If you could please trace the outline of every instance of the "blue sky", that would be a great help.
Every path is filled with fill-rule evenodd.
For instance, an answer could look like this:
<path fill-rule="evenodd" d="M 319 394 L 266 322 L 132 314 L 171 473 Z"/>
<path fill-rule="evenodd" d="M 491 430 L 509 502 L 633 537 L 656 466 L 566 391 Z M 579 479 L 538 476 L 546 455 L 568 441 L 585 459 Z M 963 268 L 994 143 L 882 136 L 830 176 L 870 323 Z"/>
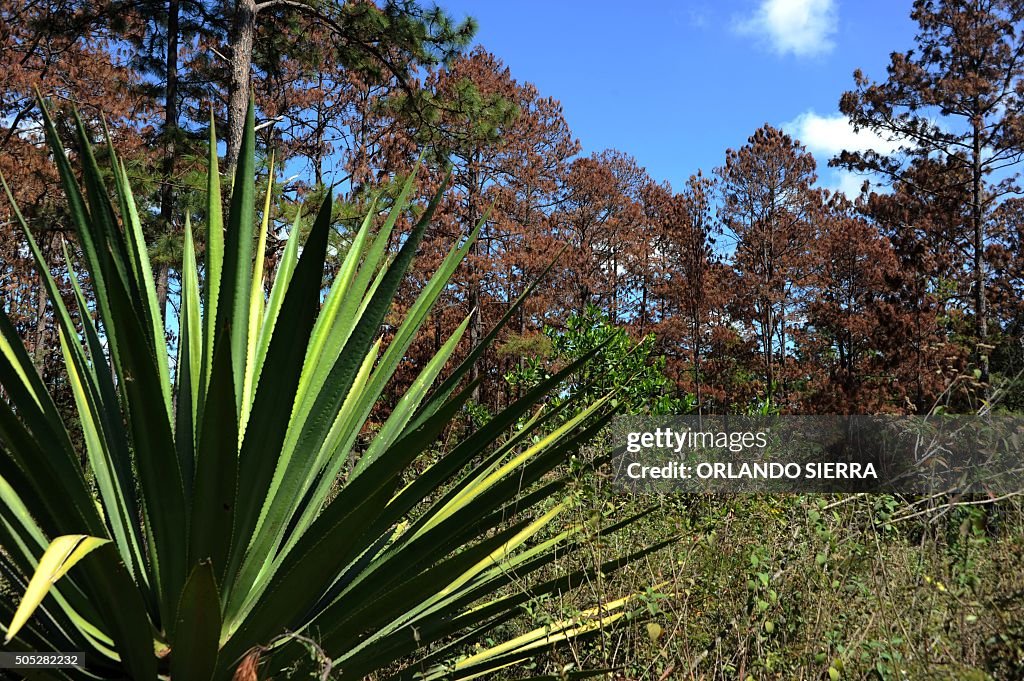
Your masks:
<path fill-rule="evenodd" d="M 726 148 L 740 146 L 763 123 L 781 126 L 802 140 L 818 159 L 821 185 L 852 190 L 862 180 L 825 167 L 828 158 L 842 147 L 885 147 L 885 142 L 866 134 L 855 135 L 838 113 L 838 97 L 853 85 L 852 72 L 858 67 L 875 80 L 884 78 L 890 52 L 912 48 L 915 26 L 909 17 L 911 0 L 680 0 L 622 1 L 594 0 L 438 0 L 454 17 L 474 16 L 479 22 L 477 41 L 506 62 L 516 79 L 535 83 L 543 95 L 560 99 L 568 123 L 587 153 L 611 147 L 633 154 L 657 181 L 668 180 L 677 190 L 698 167 L 708 172 L 723 162 Z"/>

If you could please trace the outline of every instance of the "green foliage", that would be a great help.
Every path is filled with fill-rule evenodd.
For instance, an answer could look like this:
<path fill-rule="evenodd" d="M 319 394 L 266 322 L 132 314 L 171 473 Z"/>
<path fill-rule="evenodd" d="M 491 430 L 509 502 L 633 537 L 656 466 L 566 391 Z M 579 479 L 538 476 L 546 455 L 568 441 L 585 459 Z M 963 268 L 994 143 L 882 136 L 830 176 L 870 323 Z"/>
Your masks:
<path fill-rule="evenodd" d="M 550 357 L 553 350 L 553 344 L 549 334 L 541 333 L 529 333 L 513 336 L 497 349 L 497 353 L 499 357 L 542 359 Z"/>
<path fill-rule="evenodd" d="M 470 248 L 480 227 L 450 250 L 383 347 L 379 332 L 441 197 L 444 183 L 391 257 L 387 252 L 396 223 L 407 211 L 414 175 L 384 214 L 371 205 L 325 294 L 323 285 L 334 199 L 326 195 L 302 245 L 294 229 L 268 292 L 263 285 L 271 187 L 257 214 L 253 109 L 251 103 L 227 217 L 222 214 L 220 180 L 211 132 L 203 267 L 197 260 L 192 226 L 186 221 L 176 361 L 173 374 L 141 223 L 124 168 L 110 150 L 117 201 L 111 204 L 82 121 L 77 121 L 84 192 L 47 116 L 47 136 L 59 169 L 94 299 L 86 298 L 73 263 L 66 263 L 80 313 L 78 327 L 25 224 L 17 214 L 59 322 L 62 349 L 85 445 L 77 448 L 5 312 L 0 320 L 0 575 L 22 591 L 48 547 L 72 534 L 97 538 L 43 598 L 25 598 L 26 625 L 3 629 L 13 650 L 85 650 L 89 669 L 60 673 L 74 678 L 229 679 L 237 668 L 292 669 L 311 656 L 334 667 L 336 678 L 455 679 L 482 676 L 578 638 L 597 636 L 642 606 L 634 595 L 589 607 L 508 641 L 474 646 L 522 611 L 521 606 L 617 571 L 630 562 L 620 558 L 551 579 L 530 581 L 530 576 L 595 538 L 571 519 L 568 474 L 558 468 L 613 417 L 618 383 L 592 387 L 594 350 L 526 389 L 521 398 L 437 453 L 434 442 L 468 401 L 475 384 L 459 388 L 464 377 L 532 287 L 439 386 L 431 388 L 467 330 L 467 317 L 442 344 L 364 447 L 359 445 L 368 417 L 450 277 Z M 551 393 L 582 396 L 574 415 L 547 431 L 543 401 Z M 17 603 L 2 599 L 0 617 L 9 623 Z M 601 537 L 630 524 L 619 520 L 598 533 Z"/>
<path fill-rule="evenodd" d="M 555 395 L 551 401 L 554 406 L 560 405 L 570 397 L 585 396 L 583 403 L 614 390 L 624 413 L 660 415 L 688 413 L 694 406 L 692 395 L 679 396 L 674 382 L 664 374 L 666 358 L 654 354 L 655 336 L 649 335 L 637 342 L 633 341 L 626 330 L 612 324 L 608 316 L 595 306 L 589 304 L 582 314 L 573 315 L 568 319 L 564 331 L 547 326 L 542 335 L 549 342 L 534 341 L 527 349 L 521 342 L 503 347 L 506 355 L 522 353 L 523 365 L 505 376 L 509 385 L 521 391 L 536 385 L 551 376 L 559 367 L 592 353 L 595 357 L 573 379 L 572 390 Z M 535 353 L 538 349 L 546 350 L 543 355 L 526 353 Z"/>

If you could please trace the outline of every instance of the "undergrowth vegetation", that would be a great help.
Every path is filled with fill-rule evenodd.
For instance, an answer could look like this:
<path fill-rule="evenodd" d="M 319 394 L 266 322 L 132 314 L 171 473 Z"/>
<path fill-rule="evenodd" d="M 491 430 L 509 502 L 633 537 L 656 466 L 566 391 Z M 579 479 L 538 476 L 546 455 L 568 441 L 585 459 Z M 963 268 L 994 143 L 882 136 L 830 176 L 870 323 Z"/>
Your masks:
<path fill-rule="evenodd" d="M 616 679 L 830 679 L 982 681 L 1024 679 L 1024 507 L 1016 494 L 1004 500 L 946 495 L 839 494 L 629 495 L 613 484 L 609 469 L 578 478 L 574 488 L 583 500 L 576 512 L 594 517 L 617 516 L 656 506 L 626 532 L 592 541 L 586 551 L 548 567 L 552 574 L 600 564 L 611 555 L 633 551 L 659 537 L 680 537 L 669 546 L 612 575 L 597 574 L 580 593 L 595 597 L 621 592 L 642 593 L 646 618 L 632 627 L 603 633 L 598 640 L 552 655 L 550 665 L 555 668 L 614 667 Z M 591 369 L 606 387 L 638 375 L 624 395 L 623 411 L 636 414 L 686 413 L 694 404 L 678 400 L 665 407 L 663 365 L 651 352 L 649 338 L 636 343 L 595 309 L 570 318 L 564 330 L 545 328 L 543 349 L 505 378 L 517 389 L 533 385 L 563 363 L 597 350 Z M 577 612 L 587 601 L 578 597 L 536 599 L 522 606 L 530 621 L 539 626 Z M 588 454 L 593 456 L 605 442 L 599 435 Z M 765 404 L 757 412 L 770 413 L 773 405 Z"/>
<path fill-rule="evenodd" d="M 628 552 L 660 535 L 679 534 L 679 542 L 614 575 L 593 579 L 581 593 L 641 592 L 648 620 L 554 655 L 552 665 L 571 669 L 598 666 L 618 667 L 614 679 L 866 679 L 1012 680 L 1024 678 L 1024 512 L 1015 501 L 993 506 L 949 505 L 946 500 L 869 495 L 735 495 L 668 498 L 628 532 L 608 541 L 594 541 L 583 554 L 550 566 L 554 573 L 585 563 L 597 565 L 615 552 Z M 570 598 L 533 601 L 523 608 L 535 625 L 556 620 L 584 607 L 585 600 Z M 591 507 L 625 515 L 651 498 L 632 499 L 599 484 L 590 487 Z"/>

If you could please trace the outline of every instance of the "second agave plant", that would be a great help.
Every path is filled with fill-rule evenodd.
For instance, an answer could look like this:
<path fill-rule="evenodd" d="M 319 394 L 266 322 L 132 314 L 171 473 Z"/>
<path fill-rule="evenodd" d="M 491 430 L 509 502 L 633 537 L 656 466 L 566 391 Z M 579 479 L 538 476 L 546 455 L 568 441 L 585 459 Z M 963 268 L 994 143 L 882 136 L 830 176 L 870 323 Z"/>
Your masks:
<path fill-rule="evenodd" d="M 570 419 L 552 419 L 543 399 L 581 368 L 588 356 L 551 377 L 453 446 L 437 451 L 439 437 L 470 397 L 469 368 L 498 331 L 497 327 L 439 382 L 468 325 L 464 319 L 426 364 L 357 456 L 356 439 L 424 321 L 480 229 L 452 248 L 384 345 L 380 330 L 443 193 L 441 188 L 391 254 L 396 224 L 408 212 L 413 176 L 385 215 L 372 206 L 327 291 L 323 279 L 331 221 L 331 197 L 320 206 L 304 244 L 293 229 L 269 290 L 265 289 L 264 253 L 271 209 L 269 189 L 257 224 L 252 107 L 225 220 L 212 131 L 203 261 L 198 258 L 191 225 L 185 227 L 176 353 L 169 351 L 137 207 L 124 169 L 110 148 L 114 192 L 111 198 L 81 120 L 77 121 L 80 174 L 75 172 L 48 116 L 45 127 L 66 195 L 87 287 L 68 257 L 66 281 L 57 281 L 18 214 L 54 310 L 75 410 L 71 417 L 60 413 L 6 314 L 0 314 L 0 579 L 20 596 L 0 601 L 7 651 L 86 651 L 86 667 L 52 672 L 59 677 L 198 680 L 258 677 L 289 658 L 293 636 L 314 641 L 335 678 L 456 679 L 484 676 L 573 638 L 596 634 L 626 616 L 633 607 L 627 597 L 503 642 L 474 646 L 514 618 L 525 601 L 574 588 L 599 571 L 608 574 L 645 552 L 560 575 L 545 568 L 583 545 L 584 532 L 564 519 L 571 502 L 559 465 L 604 426 L 616 409 L 613 394 L 595 400 Z M 633 519 L 624 519 L 601 530 L 612 533 Z M 74 306 L 61 297 L 66 286 L 73 292 Z M 81 446 L 68 433 L 80 428 Z"/>

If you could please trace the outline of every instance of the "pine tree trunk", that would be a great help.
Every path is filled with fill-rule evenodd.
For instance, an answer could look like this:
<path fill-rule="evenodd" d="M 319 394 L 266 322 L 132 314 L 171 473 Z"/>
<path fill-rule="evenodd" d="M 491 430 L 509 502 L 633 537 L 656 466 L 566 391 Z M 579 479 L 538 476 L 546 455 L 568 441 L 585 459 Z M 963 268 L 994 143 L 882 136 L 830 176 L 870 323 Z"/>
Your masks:
<path fill-rule="evenodd" d="M 312 161 L 314 172 L 314 182 L 316 187 L 321 187 L 323 183 L 324 143 L 324 129 L 325 123 L 322 102 L 318 102 L 315 106 L 316 114 L 316 124 L 314 149 Z M 323 89 L 324 79 L 322 73 L 318 73 L 318 88 Z"/>
<path fill-rule="evenodd" d="M 984 260 L 984 231 L 982 203 L 982 157 L 980 119 L 976 117 L 974 125 L 973 140 L 972 194 L 973 258 L 975 321 L 978 346 L 984 346 L 987 342 L 988 333 L 987 322 L 987 303 L 985 289 Z M 988 347 L 979 347 L 977 354 L 982 383 L 987 383 L 989 379 Z"/>
<path fill-rule="evenodd" d="M 468 330 L 469 334 L 469 348 L 476 348 L 482 338 L 481 299 L 480 283 L 476 276 L 475 265 L 470 265 L 470 280 L 469 303 L 471 311 L 471 318 Z M 480 376 L 480 359 L 470 367 L 470 381 L 476 381 Z M 472 399 L 478 403 L 481 398 L 481 386 L 478 382 L 472 390 Z M 475 241 L 470 248 L 470 257 L 474 259 L 479 253 L 479 241 Z"/>
<path fill-rule="evenodd" d="M 175 198 L 172 182 L 176 166 L 178 126 L 177 87 L 180 0 L 168 0 L 168 22 L 167 26 L 168 38 L 165 71 L 166 86 L 165 95 L 164 152 L 162 167 L 162 184 L 160 196 L 160 228 L 163 235 L 169 235 L 173 230 Z M 162 262 L 158 267 L 157 276 L 158 284 L 158 306 L 161 316 L 166 316 L 167 286 L 169 265 Z"/>
<path fill-rule="evenodd" d="M 237 0 L 231 35 L 231 55 L 232 59 L 229 91 L 228 114 L 227 148 L 224 166 L 229 176 L 233 176 L 234 169 L 240 152 L 242 131 L 244 126 L 250 93 L 250 78 L 257 10 L 255 0 Z"/>
<path fill-rule="evenodd" d="M 640 327 L 639 332 L 641 337 L 645 336 L 648 318 L 648 281 L 647 276 L 643 277 L 641 285 L 641 296 L 639 320 L 640 320 Z M 645 250 L 644 263 L 644 272 L 650 274 L 650 267 L 649 259 Z"/>
<path fill-rule="evenodd" d="M 481 285 L 478 279 L 474 259 L 479 253 L 481 239 L 479 238 L 471 245 L 470 252 L 469 283 L 470 281 L 469 304 L 471 311 L 471 318 L 468 330 L 469 334 L 469 344 L 471 348 L 476 348 L 483 336 L 481 308 Z M 469 163 L 469 192 L 467 198 L 467 229 L 472 230 L 479 219 L 476 209 L 476 202 L 478 194 L 478 179 L 476 166 L 477 154 L 473 154 Z M 479 360 L 470 367 L 470 381 L 477 381 L 480 376 Z M 479 403 L 481 399 L 481 386 L 478 381 L 472 392 L 472 400 Z"/>
<path fill-rule="evenodd" d="M 37 316 L 34 337 L 35 346 L 33 353 L 33 358 L 40 376 L 43 376 L 47 347 L 46 338 L 48 322 L 47 315 L 47 295 L 42 276 L 40 278 L 37 295 Z"/>
<path fill-rule="evenodd" d="M 771 304 L 770 300 L 765 299 L 764 304 L 765 310 L 762 323 L 762 351 L 765 364 L 766 394 L 769 401 L 773 400 L 774 394 L 774 357 L 773 342 L 775 321 L 771 309 Z"/>
<path fill-rule="evenodd" d="M 786 312 L 787 308 L 785 295 L 784 293 L 780 310 L 779 323 L 780 351 L 779 364 L 779 398 L 783 400 L 786 398 L 786 321 L 787 317 Z"/>
<path fill-rule="evenodd" d="M 698 310 L 692 317 L 691 335 L 692 355 L 693 370 L 695 394 L 698 418 L 702 417 L 703 413 L 703 408 L 701 384 L 700 359 L 700 344 L 699 340 L 700 330 L 700 315 Z M 698 423 L 702 425 L 702 421 Z"/>
<path fill-rule="evenodd" d="M 166 315 L 165 311 L 169 287 L 169 263 L 163 262 L 158 265 L 156 276 L 156 281 L 155 283 L 158 308 L 162 316 Z"/>

